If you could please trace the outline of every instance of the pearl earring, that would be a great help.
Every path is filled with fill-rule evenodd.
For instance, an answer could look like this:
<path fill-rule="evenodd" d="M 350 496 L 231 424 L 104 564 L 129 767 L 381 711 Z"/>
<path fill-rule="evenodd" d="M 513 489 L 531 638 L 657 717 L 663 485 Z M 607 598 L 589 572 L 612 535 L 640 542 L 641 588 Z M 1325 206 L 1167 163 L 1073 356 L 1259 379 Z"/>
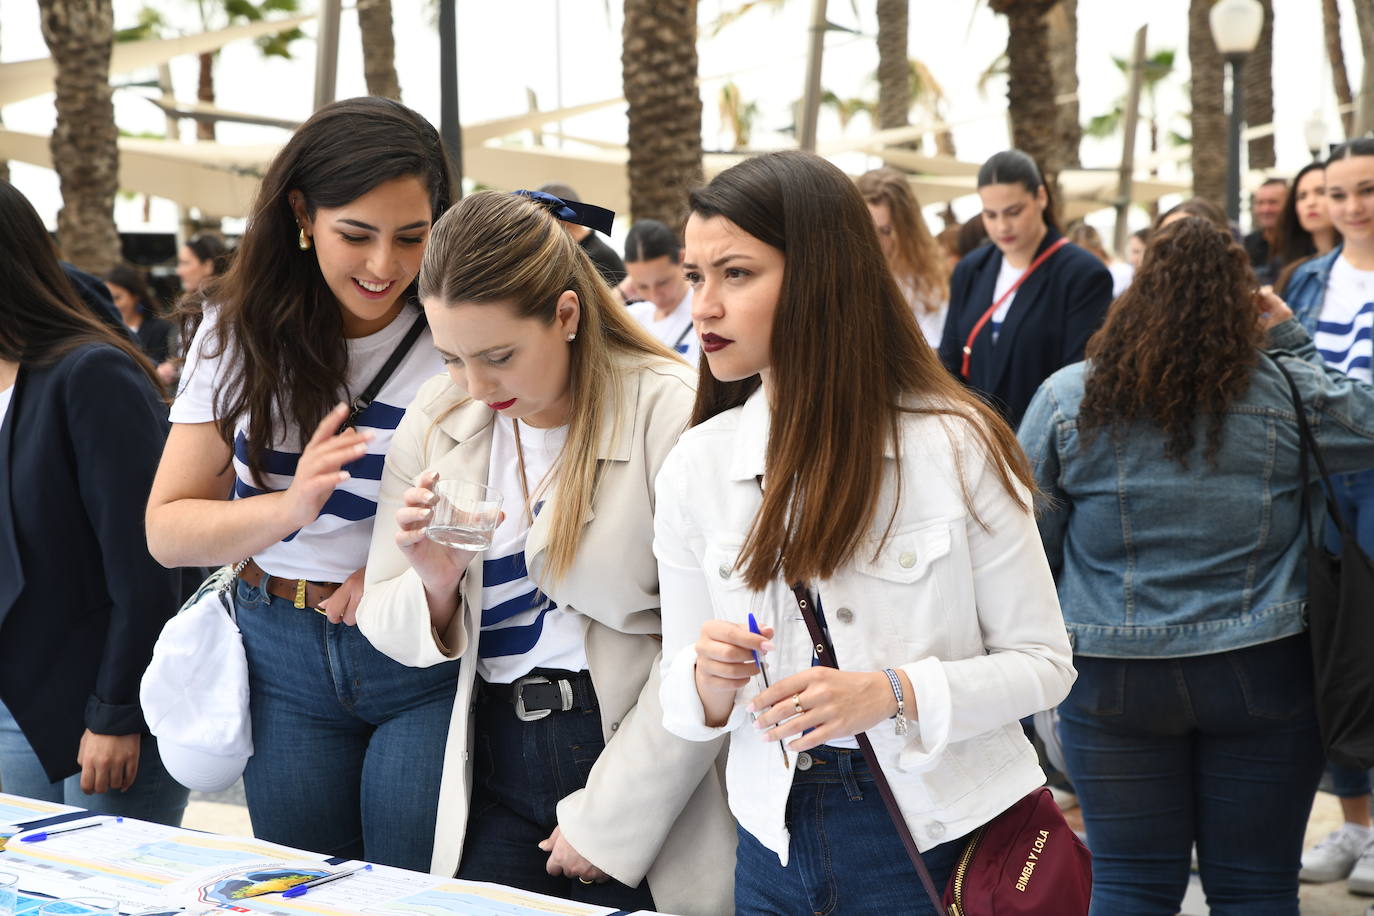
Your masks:
<path fill-rule="evenodd" d="M 567 342 L 573 342 L 576 337 L 576 332 L 572 333 L 569 333 L 566 338 Z"/>

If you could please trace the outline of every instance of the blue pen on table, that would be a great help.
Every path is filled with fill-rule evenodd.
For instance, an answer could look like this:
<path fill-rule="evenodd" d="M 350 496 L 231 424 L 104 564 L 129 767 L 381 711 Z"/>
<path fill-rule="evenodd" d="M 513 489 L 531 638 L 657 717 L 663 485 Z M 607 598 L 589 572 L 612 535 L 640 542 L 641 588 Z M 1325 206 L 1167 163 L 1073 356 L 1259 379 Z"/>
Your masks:
<path fill-rule="evenodd" d="M 362 871 L 372 870 L 373 865 L 367 864 L 345 871 L 333 873 L 294 886 L 282 892 L 282 898 L 293 898 L 303 896 L 312 888 L 337 880 L 344 878 Z"/>
<path fill-rule="evenodd" d="M 766 669 L 757 651 L 751 650 L 754 659 L 766 688 L 771 687 Z M 748 614 L 748 623 L 751 634 L 762 635 L 754 614 L 752 612 Z M 790 769 L 790 764 L 786 748 L 783 742 L 780 738 L 778 743 L 782 753 L 785 768 Z"/>
<path fill-rule="evenodd" d="M 20 843 L 33 843 L 45 841 L 51 837 L 76 831 L 98 827 L 111 823 L 119 823 L 123 822 L 123 817 L 117 817 L 112 820 L 103 820 L 70 827 L 47 830 L 20 837 Z"/>

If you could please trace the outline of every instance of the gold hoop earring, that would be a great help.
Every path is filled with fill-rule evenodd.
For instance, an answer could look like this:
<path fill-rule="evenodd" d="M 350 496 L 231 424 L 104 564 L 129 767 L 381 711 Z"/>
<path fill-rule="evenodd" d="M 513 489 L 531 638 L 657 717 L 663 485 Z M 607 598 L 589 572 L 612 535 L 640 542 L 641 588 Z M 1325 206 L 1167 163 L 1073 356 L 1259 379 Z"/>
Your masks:
<path fill-rule="evenodd" d="M 298 246 L 301 251 L 308 251 L 312 246 L 312 240 L 306 233 L 303 227 L 300 230 L 298 240 Z"/>

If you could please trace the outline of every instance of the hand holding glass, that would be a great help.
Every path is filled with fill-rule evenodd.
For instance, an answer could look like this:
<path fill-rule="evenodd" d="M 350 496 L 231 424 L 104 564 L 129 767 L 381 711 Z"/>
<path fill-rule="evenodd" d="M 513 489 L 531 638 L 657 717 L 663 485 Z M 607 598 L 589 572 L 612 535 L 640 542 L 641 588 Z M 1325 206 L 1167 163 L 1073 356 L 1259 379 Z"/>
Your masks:
<path fill-rule="evenodd" d="M 472 552 L 484 551 L 491 546 L 493 533 L 501 519 L 502 494 L 492 488 L 468 481 L 458 480 L 438 480 L 433 489 L 439 500 L 432 507 L 433 514 L 426 529 L 427 537 L 438 544 Z"/>

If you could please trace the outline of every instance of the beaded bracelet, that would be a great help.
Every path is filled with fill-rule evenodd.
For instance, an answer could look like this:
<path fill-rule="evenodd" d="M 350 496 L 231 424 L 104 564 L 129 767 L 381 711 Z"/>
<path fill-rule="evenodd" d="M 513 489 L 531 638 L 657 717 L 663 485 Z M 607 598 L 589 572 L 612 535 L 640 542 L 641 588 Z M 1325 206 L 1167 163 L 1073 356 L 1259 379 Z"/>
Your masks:
<path fill-rule="evenodd" d="M 888 678 L 897 703 L 894 727 L 896 736 L 906 736 L 908 729 L 908 723 L 905 713 L 904 693 L 899 678 L 893 669 L 887 667 L 882 671 Z"/>

